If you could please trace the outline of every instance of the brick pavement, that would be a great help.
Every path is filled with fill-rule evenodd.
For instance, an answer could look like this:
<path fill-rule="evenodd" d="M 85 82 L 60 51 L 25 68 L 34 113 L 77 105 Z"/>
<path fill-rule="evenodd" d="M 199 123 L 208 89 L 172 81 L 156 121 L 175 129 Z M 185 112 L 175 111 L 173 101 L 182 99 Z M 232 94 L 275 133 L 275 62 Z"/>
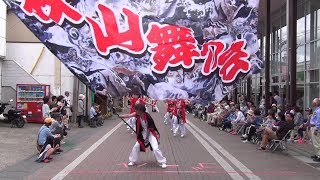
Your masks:
<path fill-rule="evenodd" d="M 128 157 L 132 147 L 135 142 L 135 136 L 129 133 L 124 124 L 118 129 L 95 150 L 66 176 L 65 179 L 121 179 L 203 179 L 232 179 L 218 162 L 209 153 L 189 131 L 185 138 L 173 137 L 169 127 L 164 125 L 162 121 L 164 106 L 163 103 L 160 107 L 161 114 L 151 113 L 161 134 L 160 147 L 167 159 L 168 169 L 162 169 L 157 164 L 152 152 L 141 153 L 139 163 L 133 167 L 127 167 Z M 289 156 L 278 153 L 259 152 L 255 150 L 255 145 L 241 143 L 239 136 L 233 136 L 209 126 L 204 122 L 194 119 L 189 115 L 189 120 L 217 142 L 230 153 L 262 179 L 318 179 L 320 172 Z M 26 171 L 23 175 L 12 179 L 20 179 L 21 176 L 25 179 L 49 179 L 53 177 L 83 153 L 87 149 L 119 123 L 119 119 L 107 120 L 103 127 L 95 129 L 90 129 L 90 132 L 80 134 L 70 139 L 74 145 L 67 151 L 60 155 L 54 156 L 54 161 L 48 164 L 41 164 L 29 161 L 22 165 L 27 168 L 17 167 L 14 172 L 19 173 Z M 224 159 L 241 175 L 240 169 L 239 171 L 226 156 Z M 0 179 L 7 177 L 11 178 L 13 174 L 1 174 Z M 213 147 L 221 157 L 225 156 L 215 147 Z M 33 169 L 32 166 L 42 166 Z M 244 175 L 242 175 L 244 179 L 249 179 Z M 87 138 L 80 138 L 83 136 Z"/>
<path fill-rule="evenodd" d="M 173 137 L 169 127 L 162 124 L 163 113 L 151 113 L 161 134 L 160 147 L 167 159 L 168 169 L 161 169 L 155 159 L 152 152 L 148 150 L 146 153 L 140 153 L 140 159 L 137 165 L 133 167 L 127 167 L 128 159 L 129 154 L 136 140 L 135 136 L 130 134 L 126 129 L 124 125 L 119 129 L 86 159 L 69 174 L 65 179 L 138 179 L 193 179 L 230 179 L 230 177 L 206 150 L 190 133 L 186 138 Z"/>

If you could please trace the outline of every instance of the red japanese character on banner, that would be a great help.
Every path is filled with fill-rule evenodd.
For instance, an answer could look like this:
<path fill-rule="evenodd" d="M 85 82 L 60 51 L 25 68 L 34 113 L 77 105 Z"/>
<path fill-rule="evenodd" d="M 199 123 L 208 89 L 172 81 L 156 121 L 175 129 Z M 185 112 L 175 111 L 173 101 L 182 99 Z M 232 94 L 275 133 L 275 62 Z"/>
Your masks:
<path fill-rule="evenodd" d="M 162 74 L 166 72 L 168 67 L 176 67 L 180 65 L 187 69 L 193 67 L 195 60 L 200 55 L 199 50 L 197 47 L 197 43 L 193 35 L 193 31 L 187 28 L 171 25 L 161 25 L 155 22 L 150 24 L 149 23 L 149 28 L 146 34 L 148 40 L 150 45 L 149 52 L 151 52 L 152 70 L 158 74 Z"/>
<path fill-rule="evenodd" d="M 226 83 L 230 83 L 234 81 L 240 72 L 245 73 L 250 72 L 251 65 L 248 59 L 250 55 L 244 50 L 245 44 L 244 40 L 234 41 L 227 50 L 225 47 L 227 46 L 221 41 L 211 41 L 204 43 L 203 47 L 201 51 L 201 56 L 205 58 L 204 65 L 202 69 L 202 75 L 208 75 L 215 71 L 218 66 L 219 70 L 219 75 L 221 78 L 222 82 Z"/>
<path fill-rule="evenodd" d="M 77 11 L 78 10 L 63 0 L 22 0 L 20 7 L 28 16 L 34 16 L 40 21 L 47 24 L 53 22 L 54 22 L 60 25 L 64 22 L 65 19 L 75 24 L 79 24 L 83 22 L 84 19 L 82 15 Z"/>
<path fill-rule="evenodd" d="M 217 69 L 218 65 L 219 56 L 223 50 L 224 50 L 226 45 L 225 44 L 224 42 L 218 40 L 212 41 L 212 40 L 203 44 L 203 46 L 201 52 L 201 56 L 205 59 L 204 62 L 202 69 L 202 74 L 204 75 L 208 75 L 215 71 Z"/>
<path fill-rule="evenodd" d="M 123 32 L 119 29 L 119 20 L 117 20 L 113 10 L 105 5 L 100 4 L 96 7 L 98 8 L 97 12 L 98 12 L 101 23 L 98 22 L 92 18 L 86 16 L 86 19 L 90 26 L 93 33 L 94 42 L 97 49 L 100 54 L 104 55 L 108 55 L 111 49 L 119 48 L 133 54 L 142 54 L 146 49 L 146 44 L 144 40 L 143 32 L 142 21 L 141 17 L 128 9 L 124 8 L 123 7 L 122 14 L 126 19 L 127 23 L 127 30 Z"/>
<path fill-rule="evenodd" d="M 241 41 L 236 41 L 232 43 L 230 47 L 224 52 L 223 52 L 219 58 L 218 65 L 219 66 L 221 66 L 219 73 L 219 74 L 221 78 L 224 83 L 230 83 L 234 81 L 239 73 L 242 72 L 242 73 L 246 73 L 250 71 L 251 65 L 248 59 L 250 57 L 249 53 L 246 52 L 244 48 L 246 44 L 244 40 L 239 40 Z"/>

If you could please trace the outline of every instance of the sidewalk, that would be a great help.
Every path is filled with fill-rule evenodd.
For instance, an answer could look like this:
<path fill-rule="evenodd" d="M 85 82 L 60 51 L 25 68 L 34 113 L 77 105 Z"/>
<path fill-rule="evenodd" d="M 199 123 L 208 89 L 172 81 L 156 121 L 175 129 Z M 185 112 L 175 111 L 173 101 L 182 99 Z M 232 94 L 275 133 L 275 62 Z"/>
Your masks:
<path fill-rule="evenodd" d="M 1 123 L 0 124 L 0 179 L 8 177 L 12 179 L 20 179 L 42 167 L 45 166 L 45 163 L 35 163 L 38 153 L 36 149 L 36 142 L 38 130 L 43 124 L 28 123 L 22 128 L 10 128 L 10 125 Z M 103 127 L 101 128 L 92 128 L 88 127 L 86 123 L 84 123 L 85 128 L 78 128 L 77 124 L 71 123 L 67 138 L 63 141 L 67 142 L 61 146 L 64 151 L 61 155 L 55 155 L 54 158 L 62 156 L 69 151 L 74 148 L 80 143 L 84 141 L 92 136 L 98 131 L 103 131 Z M 112 121 L 112 117 L 105 120 L 105 126 L 109 125 L 108 121 Z"/>
<path fill-rule="evenodd" d="M 310 157 L 314 155 L 314 148 L 311 141 L 306 141 L 305 143 L 301 144 L 289 142 L 288 143 L 289 152 L 288 150 L 289 155 L 290 155 L 299 160 L 314 168 L 316 168 L 320 170 L 320 163 L 318 162 L 314 162 Z"/>

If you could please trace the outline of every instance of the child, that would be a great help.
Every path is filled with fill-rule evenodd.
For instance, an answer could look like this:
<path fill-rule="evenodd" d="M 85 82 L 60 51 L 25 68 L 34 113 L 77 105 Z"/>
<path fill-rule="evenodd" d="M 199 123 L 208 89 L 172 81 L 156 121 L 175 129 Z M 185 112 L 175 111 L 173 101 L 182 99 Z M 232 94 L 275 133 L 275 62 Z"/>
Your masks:
<path fill-rule="evenodd" d="M 163 155 L 158 145 L 159 137 L 159 133 L 152 118 L 149 113 L 146 112 L 146 109 L 144 104 L 139 104 L 135 105 L 135 112 L 131 114 L 121 115 L 119 116 L 122 118 L 128 118 L 135 117 L 136 119 L 136 127 L 137 141 L 133 147 L 129 157 L 129 161 L 128 166 L 133 166 L 138 160 L 140 151 L 141 151 L 145 152 L 147 147 L 150 145 L 158 162 L 159 163 L 160 163 L 162 168 L 166 168 L 167 167 L 166 163 L 166 159 Z"/>

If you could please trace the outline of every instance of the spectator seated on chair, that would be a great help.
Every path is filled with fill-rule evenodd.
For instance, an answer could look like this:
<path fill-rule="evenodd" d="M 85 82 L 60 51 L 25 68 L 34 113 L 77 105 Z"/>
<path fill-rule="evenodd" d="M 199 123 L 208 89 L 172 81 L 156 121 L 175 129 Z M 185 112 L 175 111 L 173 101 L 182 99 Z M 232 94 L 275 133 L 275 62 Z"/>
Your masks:
<path fill-rule="evenodd" d="M 297 131 L 300 126 L 304 123 L 304 119 L 300 109 L 299 107 L 295 106 L 291 111 L 294 115 L 294 126 L 295 126 L 293 130 L 291 132 L 290 136 L 290 140 L 293 141 L 295 140 L 295 136 L 297 141 L 298 138 Z"/>
<path fill-rule="evenodd" d="M 224 119 L 228 113 L 228 110 L 231 108 L 227 105 L 224 105 L 224 104 L 220 106 L 220 112 L 219 110 L 218 114 L 214 115 L 210 123 L 209 124 L 213 126 L 221 126 Z"/>
<path fill-rule="evenodd" d="M 230 134 L 234 135 L 238 134 L 239 128 L 240 128 L 246 123 L 246 119 L 242 111 L 240 111 L 240 106 L 238 105 L 235 106 L 235 112 L 236 118 L 233 122 L 232 120 L 232 132 L 231 130 Z"/>
<path fill-rule="evenodd" d="M 217 119 L 216 125 L 217 127 L 221 127 L 223 124 L 226 118 L 228 118 L 230 115 L 231 114 L 230 107 L 231 106 L 228 105 L 224 106 L 224 111 L 220 113 L 219 117 Z"/>
<path fill-rule="evenodd" d="M 207 113 L 207 120 L 209 123 L 209 119 L 211 121 L 213 114 L 215 111 L 215 105 L 213 101 L 209 103 L 211 104 L 208 106 Z"/>
<path fill-rule="evenodd" d="M 96 128 L 97 126 L 97 116 L 98 118 L 97 107 L 98 106 L 95 102 L 91 108 L 90 107 L 89 116 L 90 120 L 89 121 L 89 126 L 92 128 Z"/>
<path fill-rule="evenodd" d="M 206 105 L 202 111 L 200 111 L 200 118 L 199 116 L 200 120 L 207 121 L 207 111 L 208 107 Z"/>
<path fill-rule="evenodd" d="M 203 110 L 203 106 L 199 104 L 195 107 L 194 112 L 194 117 L 196 118 L 200 118 L 201 111 Z"/>
<path fill-rule="evenodd" d="M 247 114 L 247 121 L 249 121 L 245 124 L 244 129 L 243 136 L 242 136 L 245 140 L 242 142 L 250 142 L 252 140 L 252 136 L 255 135 L 256 131 L 261 125 L 263 121 L 263 120 L 261 116 L 260 110 L 254 110 L 256 111 L 250 110 L 249 110 Z"/>
<path fill-rule="evenodd" d="M 228 113 L 230 114 L 223 120 L 223 122 L 222 127 L 218 129 L 223 131 L 227 129 L 230 130 L 231 130 L 232 126 L 232 121 L 234 121 L 236 119 L 235 110 L 233 107 L 232 109 L 230 109 Z"/>
<path fill-rule="evenodd" d="M 283 138 L 288 132 L 294 128 L 294 121 L 293 123 L 294 115 L 291 113 L 287 113 L 286 116 L 283 112 L 279 112 L 281 113 L 278 113 L 278 118 L 280 119 L 275 126 L 272 127 L 272 129 L 268 128 L 265 128 L 263 134 L 261 143 L 260 148 L 260 150 L 266 150 L 266 147 L 269 142 L 270 141 L 274 139 L 279 140 L 283 139 Z"/>
<path fill-rule="evenodd" d="M 268 114 L 264 121 L 263 122 L 262 127 L 265 128 L 265 127 L 267 128 L 271 128 L 276 124 L 276 120 L 275 113 L 273 110 L 269 110 L 268 113 Z"/>
<path fill-rule="evenodd" d="M 311 108 L 307 108 L 306 110 L 307 114 L 307 119 L 305 121 L 307 122 L 305 122 L 299 126 L 297 131 L 298 135 L 297 137 L 298 141 L 298 143 L 303 143 L 304 141 L 304 131 L 306 131 L 310 130 L 309 125 L 310 127 L 310 120 L 313 114 L 312 110 Z M 307 133 L 306 134 L 307 136 Z"/>
<path fill-rule="evenodd" d="M 217 104 L 215 109 L 213 113 L 212 112 L 210 116 L 208 116 L 207 122 L 208 120 L 208 124 L 212 124 L 213 123 L 213 119 L 217 118 L 217 117 L 223 110 L 223 106 L 220 102 L 219 104 Z"/>
<path fill-rule="evenodd" d="M 223 131 L 227 129 L 230 129 L 230 132 L 234 131 L 232 130 L 232 126 L 237 119 L 237 112 L 242 112 L 240 111 L 240 107 L 239 105 L 235 105 L 234 109 L 231 109 L 230 111 L 230 115 L 226 118 L 225 118 L 222 126 L 219 130 Z M 244 119 L 244 116 L 243 117 Z"/>

